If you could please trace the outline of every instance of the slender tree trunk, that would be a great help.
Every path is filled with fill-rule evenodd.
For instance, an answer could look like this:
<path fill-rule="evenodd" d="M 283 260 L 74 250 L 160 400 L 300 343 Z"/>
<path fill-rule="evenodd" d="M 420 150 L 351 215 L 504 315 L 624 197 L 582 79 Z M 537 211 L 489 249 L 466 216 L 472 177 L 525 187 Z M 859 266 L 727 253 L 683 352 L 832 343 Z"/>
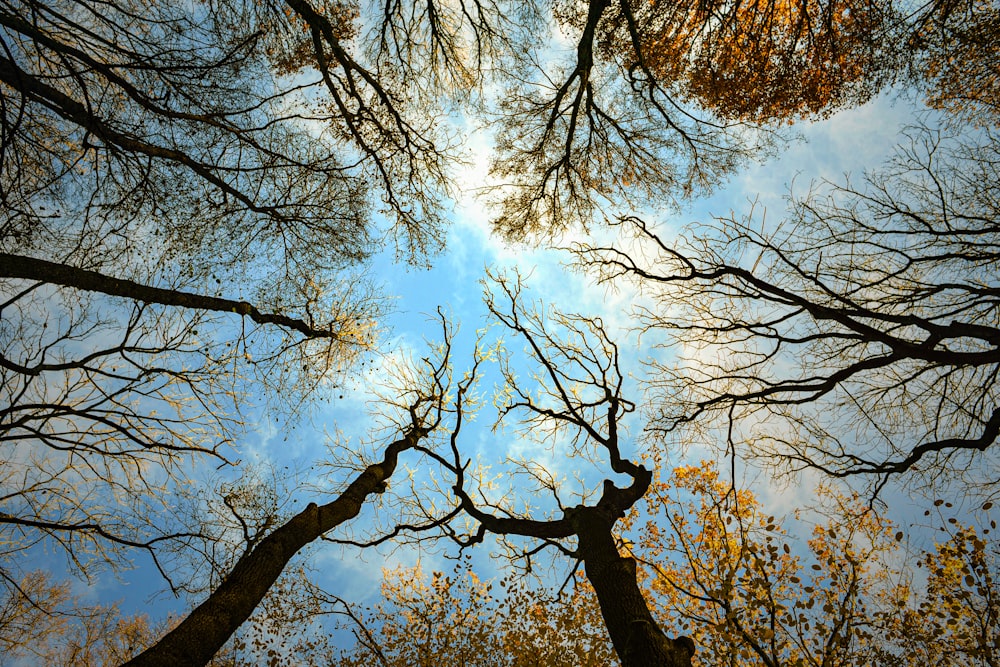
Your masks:
<path fill-rule="evenodd" d="M 658 626 L 652 616 L 637 581 L 635 560 L 622 557 L 618 552 L 612 532 L 615 519 L 601 507 L 577 507 L 571 517 L 579 540 L 579 552 L 584 563 L 586 575 L 596 593 L 609 635 L 623 667 L 690 667 L 695 645 L 689 637 L 668 638 Z"/>
<path fill-rule="evenodd" d="M 310 338 L 336 338 L 341 334 L 337 329 L 313 327 L 302 320 L 277 313 L 262 312 L 250 303 L 178 290 L 159 288 L 113 277 L 96 272 L 36 258 L 0 253 L 0 278 L 20 278 L 87 291 L 95 292 L 150 303 L 217 312 L 235 313 L 251 319 L 258 324 L 271 324 L 295 330 Z"/>
<path fill-rule="evenodd" d="M 270 534 L 240 559 L 220 586 L 175 628 L 154 645 L 125 664 L 125 667 L 201 667 L 209 662 L 242 623 L 248 618 L 281 573 L 286 564 L 303 547 L 338 525 L 356 516 L 369 495 L 380 492 L 384 483 L 394 471 L 399 453 L 416 445 L 426 434 L 426 430 L 414 428 L 402 439 L 390 444 L 381 463 L 372 465 L 359 475 L 336 500 L 321 506 L 313 503 Z"/>

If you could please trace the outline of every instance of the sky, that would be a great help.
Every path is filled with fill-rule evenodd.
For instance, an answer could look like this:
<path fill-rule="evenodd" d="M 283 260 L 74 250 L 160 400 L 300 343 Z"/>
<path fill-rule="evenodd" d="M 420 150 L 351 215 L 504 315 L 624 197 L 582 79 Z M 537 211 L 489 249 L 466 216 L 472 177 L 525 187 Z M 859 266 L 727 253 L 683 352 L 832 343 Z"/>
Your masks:
<path fill-rule="evenodd" d="M 405 366 L 421 359 L 441 336 L 440 312 L 455 330 L 452 361 L 457 377 L 471 364 L 479 335 L 491 344 L 504 333 L 490 324 L 482 293 L 490 287 L 490 275 L 522 275 L 527 299 L 540 307 L 602 320 L 617 343 L 627 380 L 626 395 L 642 405 L 642 381 L 650 360 L 667 361 L 680 351 L 657 345 L 656 334 L 638 335 L 636 310 L 654 301 L 625 282 L 608 285 L 569 265 L 572 256 L 560 247 L 589 238 L 608 246 L 620 244 L 619 231 L 594 220 L 589 235 L 574 228 L 548 246 L 507 243 L 490 232 L 494 212 L 478 194 L 489 181 L 492 138 L 452 111 L 451 120 L 466 131 L 467 163 L 456 169 L 451 180 L 457 191 L 442 250 L 423 267 L 401 263 L 391 242 L 373 257 L 365 275 L 385 297 L 386 312 L 375 352 L 318 391 L 315 404 L 290 417 L 250 403 L 245 409 L 246 429 L 235 444 L 237 466 L 225 467 L 201 458 L 189 468 L 195 492 L 177 499 L 176 516 L 192 518 L 191 506 L 204 510 L 221 505 L 219 488 L 240 473 L 260 475 L 261 489 L 274 485 L 274 500 L 283 517 L 290 517 L 311 501 L 321 503 L 333 500 L 366 462 L 380 456 L 381 446 L 397 434 L 384 422 L 384 397 L 404 381 Z M 789 142 L 761 161 L 737 168 L 712 194 L 699 194 L 678 207 L 637 211 L 667 243 L 695 224 L 751 211 L 762 225 L 776 225 L 785 214 L 787 196 L 806 192 L 815 181 L 859 180 L 864 170 L 877 169 L 892 152 L 906 124 L 914 122 L 923 105 L 893 90 L 858 108 L 841 111 L 825 119 L 788 126 Z M 565 438 L 543 447 L 529 434 L 512 429 L 495 431 L 491 396 L 503 378 L 489 363 L 479 385 L 482 410 L 462 428 L 462 454 L 485 468 L 493 497 L 516 494 L 523 479 L 509 476 L 510 457 L 525 457 L 565 484 L 564 504 L 572 505 L 576 490 L 595 492 L 610 473 L 603 455 L 591 462 L 565 452 Z M 358 606 L 377 602 L 385 568 L 420 565 L 424 572 L 452 569 L 455 546 L 444 540 L 423 543 L 395 542 L 364 550 L 323 542 L 308 546 L 304 558 L 320 586 Z M 100 572 L 89 581 L 73 580 L 74 592 L 85 602 L 116 603 L 123 614 L 148 614 L 153 622 L 184 614 L 200 597 L 173 597 L 148 555 L 133 551 L 134 568 Z M 819 476 L 808 473 L 776 480 L 769 472 L 740 462 L 733 484 L 753 491 L 766 511 L 790 528 L 799 547 L 808 539 L 810 516 L 784 523 L 815 501 Z M 399 516 L 398 498 L 406 499 L 408 484 L 434 484 L 434 472 L 413 452 L 406 452 L 386 494 L 370 499 L 357 519 L 332 531 L 330 538 L 371 538 L 391 528 Z M 889 501 L 889 517 L 900 524 L 917 525 L 927 502 L 890 487 L 882 496 Z M 670 465 L 694 464 L 721 456 L 710 429 L 703 440 L 666 453 Z M 480 579 L 506 574 L 498 543 L 489 539 L 469 552 Z M 555 42 L 532 56 L 562 65 L 577 58 L 577 37 L 554 24 Z M 56 575 L 69 574 L 62 549 L 45 544 L 26 553 L 22 570 L 46 566 Z M 635 412 L 625 420 L 624 453 L 632 458 L 649 452 L 652 438 L 643 439 L 643 413 Z M 535 572 L 554 589 L 574 563 L 556 553 Z M 206 338 L 225 341 L 249 322 L 225 315 L 213 320 Z M 240 285 L 220 285 L 224 297 L 243 298 Z M 296 85 L 315 79 L 315 71 L 288 74 Z M 507 349 L 516 356 L 521 350 L 521 342 L 506 335 Z M 523 379 L 530 373 L 521 356 L 514 366 Z M 924 535 L 911 554 L 932 544 L 933 536 Z M 165 480 L 162 468 L 136 472 Z M 112 515 L 124 513 L 122 502 L 109 502 Z M 330 131 L 317 121 L 312 127 L 317 137 Z M 240 546 L 240 532 L 230 525 L 234 543 Z M 329 254 L 330 246 L 318 244 L 309 248 Z M 136 497 L 126 490 L 118 500 Z M 610 174 L 617 183 L 627 174 Z M 519 501 L 531 500 L 522 490 Z"/>
<path fill-rule="evenodd" d="M 440 338 L 440 326 L 434 320 L 439 306 L 460 329 L 455 342 L 455 364 L 459 367 L 469 359 L 476 331 L 485 324 L 481 282 L 487 270 L 516 270 L 525 276 L 531 298 L 565 311 L 601 317 L 620 343 L 624 360 L 638 375 L 643 360 L 654 352 L 631 331 L 633 306 L 641 296 L 624 286 L 614 290 L 566 266 L 569 258 L 565 251 L 512 246 L 490 234 L 490 212 L 483 202 L 469 196 L 458 201 L 445 248 L 429 270 L 395 264 L 389 252 L 378 258 L 372 272 L 393 299 L 381 351 L 392 350 L 392 357 L 409 352 L 418 356 L 428 340 Z M 746 211 L 754 200 L 775 221 L 784 212 L 784 199 L 792 189 L 805 189 L 813 179 L 841 180 L 845 174 L 861 175 L 865 168 L 877 167 L 892 150 L 901 126 L 913 120 L 909 105 L 884 96 L 862 107 L 839 113 L 828 120 L 795 127 L 802 137 L 789 145 L 778 160 L 749 165 L 711 196 L 695 200 L 680 211 L 649 211 L 649 219 L 668 232 L 714 216 Z M 356 438 L 370 426 L 365 406 L 373 399 L 366 390 L 391 369 L 376 364 L 353 387 L 349 381 L 342 398 L 323 405 L 313 417 L 311 427 L 300 429 L 291 443 L 280 433 L 262 434 L 255 455 L 280 462 L 290 451 L 302 465 L 324 456 L 321 433 L 339 431 Z M 366 562 L 353 561 L 355 554 L 341 554 L 337 548 L 321 548 L 320 562 L 338 561 L 331 584 L 346 587 L 341 593 L 352 599 L 376 596 L 381 579 L 379 564 L 386 566 L 422 564 L 426 571 L 444 565 L 440 552 L 402 547 L 364 555 Z M 771 512 L 780 516 L 805 505 L 815 479 L 807 478 L 775 486 L 767 476 L 748 471 L 742 483 L 751 485 Z M 511 447 L 524 451 L 530 444 L 515 442 L 506 435 L 497 440 L 488 431 L 490 420 L 485 417 L 464 435 L 472 450 L 487 457 L 498 448 Z M 557 455 L 543 454 L 545 463 L 558 475 L 571 475 L 579 462 Z M 465 186 L 472 189 L 485 182 L 485 155 L 480 155 L 475 168 L 464 172 Z M 711 456 L 711 452 L 694 447 L 675 460 L 679 464 Z M 478 556 L 487 568 L 492 547 L 487 544 Z M 495 377 L 487 377 L 483 389 L 488 392 Z M 573 237 L 560 240 L 565 246 Z"/>
<path fill-rule="evenodd" d="M 383 357 L 333 391 L 330 402 L 320 402 L 291 433 L 262 417 L 241 445 L 243 460 L 270 464 L 275 470 L 301 471 L 301 477 L 288 479 L 296 502 L 317 496 L 301 481 L 317 472 L 312 466 L 326 458 L 333 433 L 358 443 L 372 427 L 373 388 L 394 372 L 391 364 L 402 356 L 423 354 L 428 341 L 441 337 L 435 314 L 439 307 L 459 329 L 454 348 L 456 367 L 468 363 L 477 331 L 485 324 L 481 282 L 488 266 L 493 270 L 516 270 L 525 276 L 531 298 L 545 305 L 557 305 L 563 311 L 601 317 L 619 342 L 627 369 L 640 373 L 642 361 L 654 352 L 631 331 L 633 307 L 642 296 L 624 286 L 617 290 L 596 283 L 592 277 L 569 269 L 565 251 L 509 245 L 489 233 L 490 210 L 472 194 L 460 197 L 453 212 L 445 248 L 428 269 L 397 264 L 390 249 L 376 257 L 369 274 L 390 298 L 390 311 L 378 350 Z M 694 222 L 749 209 L 751 201 L 766 209 L 767 220 L 776 221 L 784 211 L 784 199 L 791 190 L 804 191 L 814 179 L 838 180 L 877 166 L 890 154 L 902 126 L 913 121 L 913 106 L 885 95 L 859 108 L 836 113 L 830 119 L 794 126 L 801 137 L 788 145 L 779 158 L 742 168 L 711 196 L 698 198 L 679 211 L 646 211 L 646 217 L 669 235 Z M 368 604 L 377 597 L 384 567 L 421 564 L 425 571 L 449 568 L 440 550 L 406 546 L 374 550 L 360 555 L 329 544 L 311 549 L 313 563 L 324 575 L 320 583 L 347 600 Z M 137 569 L 77 587 L 89 599 L 117 602 L 124 613 L 146 612 L 154 617 L 183 612 L 184 602 L 156 592 L 163 583 L 140 556 Z M 807 504 L 817 480 L 807 477 L 775 486 L 768 476 L 747 470 L 741 483 L 751 486 L 770 513 L 782 517 Z M 464 432 L 471 451 L 487 458 L 502 449 L 534 453 L 530 445 L 507 433 L 498 438 L 488 431 L 492 420 L 484 417 Z M 469 192 L 486 182 L 486 137 L 473 137 L 473 165 L 461 173 L 460 185 Z M 577 461 L 543 451 L 541 460 L 557 475 L 573 476 Z M 476 564 L 488 573 L 496 570 L 495 546 L 488 542 L 473 553 Z M 694 447 L 676 457 L 676 463 L 695 462 L 712 454 Z M 482 388 L 488 394 L 496 377 L 487 375 Z M 370 519 L 367 509 L 357 520 L 362 524 Z M 297 507 L 288 500 L 289 512 Z"/>

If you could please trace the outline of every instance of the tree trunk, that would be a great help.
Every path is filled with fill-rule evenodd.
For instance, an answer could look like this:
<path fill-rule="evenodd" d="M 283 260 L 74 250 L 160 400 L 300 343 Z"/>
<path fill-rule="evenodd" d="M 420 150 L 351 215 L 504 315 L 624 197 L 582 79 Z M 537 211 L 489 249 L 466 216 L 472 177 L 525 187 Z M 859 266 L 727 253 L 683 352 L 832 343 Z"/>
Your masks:
<path fill-rule="evenodd" d="M 321 506 L 313 503 L 271 533 L 240 559 L 220 586 L 176 627 L 153 646 L 126 663 L 124 667 L 201 667 L 208 663 L 243 622 L 248 618 L 281 573 L 285 566 L 300 549 L 333 528 L 357 515 L 368 495 L 380 492 L 395 468 L 399 453 L 417 444 L 426 434 L 426 429 L 414 428 L 403 438 L 390 444 L 381 463 L 372 465 L 359 475 L 336 500 Z"/>
<path fill-rule="evenodd" d="M 652 616 L 637 582 L 635 560 L 622 557 L 618 552 L 612 532 L 615 519 L 602 507 L 577 507 L 572 514 L 572 519 L 579 541 L 579 553 L 584 563 L 586 575 L 596 593 L 609 635 L 623 667 L 690 667 L 695 645 L 689 637 L 668 638 L 658 626 Z"/>
<path fill-rule="evenodd" d="M 259 324 L 272 324 L 297 331 L 309 338 L 338 338 L 340 331 L 331 327 L 317 328 L 301 320 L 278 313 L 263 313 L 250 303 L 177 290 L 154 287 L 63 264 L 30 257 L 0 253 L 0 277 L 25 279 L 144 302 L 195 309 L 205 311 L 233 313 L 249 318 Z"/>

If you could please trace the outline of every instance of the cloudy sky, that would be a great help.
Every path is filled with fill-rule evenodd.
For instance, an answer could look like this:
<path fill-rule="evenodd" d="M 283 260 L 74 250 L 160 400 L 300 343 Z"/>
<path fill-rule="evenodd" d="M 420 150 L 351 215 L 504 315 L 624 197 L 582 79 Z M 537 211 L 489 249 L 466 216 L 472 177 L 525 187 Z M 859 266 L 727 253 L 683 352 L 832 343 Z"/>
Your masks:
<path fill-rule="evenodd" d="M 401 358 L 426 354 L 428 340 L 440 339 L 441 328 L 434 315 L 439 307 L 460 330 L 454 344 L 454 362 L 459 369 L 471 359 L 476 333 L 486 323 L 481 283 L 489 266 L 493 271 L 516 270 L 525 276 L 532 300 L 587 316 L 601 316 L 620 345 L 626 369 L 640 374 L 642 361 L 653 353 L 631 330 L 631 308 L 640 296 L 625 287 L 615 290 L 595 283 L 592 277 L 566 268 L 566 252 L 507 245 L 489 233 L 490 210 L 472 192 L 485 182 L 486 153 L 475 153 L 458 180 L 470 193 L 457 202 L 444 253 L 434 259 L 432 269 L 408 267 L 395 262 L 391 250 L 376 259 L 369 274 L 391 299 L 391 310 L 377 358 L 338 387 L 290 432 L 262 417 L 241 447 L 244 460 L 268 466 L 292 488 L 285 510 L 292 511 L 315 496 L 316 462 L 329 459 L 328 445 L 339 439 L 354 447 L 370 434 L 378 398 L 372 392 L 395 373 L 394 366 Z M 801 136 L 775 159 L 743 168 L 713 195 L 697 199 L 680 211 L 648 211 L 645 216 L 667 235 L 711 216 L 745 212 L 754 201 L 772 224 L 784 213 L 784 199 L 792 189 L 802 193 L 814 179 L 837 180 L 878 166 L 894 147 L 901 127 L 913 119 L 910 105 L 884 96 L 860 108 L 838 113 L 830 119 L 794 127 Z M 382 567 L 420 563 L 426 571 L 445 566 L 440 550 L 406 546 L 359 553 L 332 545 L 320 545 L 312 550 L 313 564 L 324 574 L 322 584 L 347 599 L 362 602 L 378 595 Z M 124 613 L 148 612 L 154 617 L 183 611 L 183 601 L 152 595 L 163 583 L 140 557 L 138 569 L 118 579 L 104 578 L 88 589 L 81 583 L 79 591 L 94 599 L 119 602 Z M 463 433 L 471 455 L 478 455 L 485 463 L 513 452 L 536 456 L 558 477 L 572 478 L 580 463 L 555 451 L 532 450 L 530 443 L 509 434 L 490 434 L 491 417 L 485 415 Z M 740 483 L 751 485 L 771 513 L 780 516 L 802 506 L 811 493 L 811 479 L 774 487 L 767 476 L 747 471 Z M 476 562 L 488 573 L 495 566 L 489 556 L 496 548 L 488 542 L 476 551 Z M 675 463 L 695 462 L 711 454 L 696 447 L 674 457 Z M 481 390 L 488 394 L 497 376 L 487 374 Z M 354 524 L 363 528 L 373 515 L 370 508 Z M 486 146 L 485 137 L 472 145 Z M 560 240 L 565 245 L 574 241 L 569 237 Z"/>
<path fill-rule="evenodd" d="M 568 269 L 566 252 L 508 245 L 489 234 L 489 209 L 472 195 L 457 204 L 445 251 L 428 271 L 394 264 L 388 254 L 376 263 L 373 274 L 392 298 L 392 309 L 381 351 L 391 353 L 382 367 L 371 368 L 345 390 L 343 398 L 324 405 L 314 416 L 311 427 L 300 429 L 291 443 L 280 433 L 267 434 L 254 449 L 257 455 L 279 461 L 291 451 L 302 466 L 324 456 L 322 434 L 337 431 L 358 439 L 370 425 L 365 411 L 372 398 L 368 391 L 384 375 L 391 374 L 390 359 L 406 354 L 423 355 L 427 340 L 440 338 L 440 327 L 433 319 L 438 306 L 461 328 L 455 344 L 455 363 L 459 368 L 470 359 L 476 331 L 485 325 L 481 283 L 487 270 L 516 270 L 526 277 L 530 298 L 568 312 L 601 317 L 622 347 L 623 359 L 638 375 L 642 360 L 653 353 L 630 329 L 633 302 L 640 297 L 625 286 L 616 290 L 597 284 L 591 276 Z M 647 212 L 648 218 L 668 233 L 713 216 L 747 211 L 754 200 L 770 222 L 777 221 L 784 211 L 784 199 L 792 189 L 802 193 L 811 181 L 821 179 L 842 180 L 845 174 L 861 175 L 865 168 L 876 168 L 892 150 L 901 127 L 912 120 L 908 105 L 883 97 L 863 107 L 838 114 L 828 120 L 796 127 L 802 138 L 790 144 L 779 159 L 751 165 L 732 176 L 727 185 L 709 197 L 697 200 L 681 211 Z M 378 565 L 421 562 L 429 570 L 440 562 L 438 553 L 405 548 L 368 556 L 369 563 L 340 562 L 336 580 L 348 586 L 345 596 L 374 595 L 382 578 Z M 772 513 L 791 513 L 809 495 L 810 479 L 800 480 L 801 486 L 771 486 L 766 477 L 749 474 L 742 482 L 752 484 Z M 484 415 L 465 436 L 473 451 L 486 458 L 506 447 L 522 453 L 527 445 L 508 434 L 496 437 L 487 432 L 492 419 Z M 557 476 L 571 477 L 579 462 L 552 452 L 537 452 Z M 465 186 L 471 190 L 485 181 L 485 158 L 462 175 Z M 675 462 L 697 461 L 711 454 L 693 447 Z M 344 556 L 334 548 L 320 557 L 339 561 Z M 495 377 L 486 376 L 483 389 L 488 392 Z M 570 237 L 559 240 L 563 246 L 573 241 Z"/>

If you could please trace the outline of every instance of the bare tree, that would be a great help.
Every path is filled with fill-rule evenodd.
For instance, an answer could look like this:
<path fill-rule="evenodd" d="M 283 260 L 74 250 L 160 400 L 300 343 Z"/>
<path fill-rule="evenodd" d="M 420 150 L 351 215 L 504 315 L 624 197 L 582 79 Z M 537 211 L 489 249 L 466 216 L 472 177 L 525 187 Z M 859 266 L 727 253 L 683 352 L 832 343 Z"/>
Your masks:
<path fill-rule="evenodd" d="M 356 34 L 356 11 L 338 3 L 157 2 L 26 1 L 0 4 L 0 454 L 4 462 L 0 492 L 0 529 L 7 554 L 0 565 L 8 583 L 18 580 L 16 555 L 47 539 L 61 546 L 75 568 L 122 563 L 136 547 L 154 554 L 168 542 L 193 544 L 207 535 L 181 526 L 170 513 L 171 494 L 196 462 L 223 466 L 238 459 L 232 444 L 244 431 L 242 409 L 267 407 L 288 420 L 372 345 L 383 308 L 360 266 L 380 238 L 394 235 L 406 257 L 419 262 L 440 245 L 441 221 L 438 215 L 446 156 L 428 97 L 418 105 L 405 102 L 408 87 L 360 64 L 344 45 Z M 389 224 L 376 222 L 370 207 L 380 192 Z"/>
<path fill-rule="evenodd" d="M 348 6 L 268 3 L 217 2 L 201 11 L 168 3 L 125 2 L 97 7 L 86 1 L 7 4 L 0 13 L 3 43 L 3 200 L 7 209 L 4 238 L 29 239 L 50 252 L 59 231 L 78 237 L 84 225 L 96 237 L 161 234 L 174 269 L 178 258 L 212 248 L 215 259 L 251 261 L 250 249 L 284 259 L 285 268 L 337 265 L 365 254 L 370 238 L 363 188 L 380 186 L 411 247 L 426 248 L 439 232 L 432 192 L 441 186 L 441 153 L 433 139 L 433 110 L 427 105 L 404 116 L 403 88 L 388 94 L 375 74 L 356 62 L 340 43 L 353 35 L 355 15 Z M 322 76 L 291 80 L 287 73 L 317 65 Z M 312 43 L 333 51 L 304 51 L 299 44 L 313 31 Z M 331 96 L 330 104 L 316 98 L 317 92 Z"/>
<path fill-rule="evenodd" d="M 774 228 L 762 227 L 753 213 L 694 227 L 689 238 L 672 245 L 640 219 L 624 221 L 641 242 L 634 253 L 617 248 L 579 247 L 577 256 L 607 279 L 634 278 L 659 304 L 643 313 L 643 327 L 665 333 L 679 352 L 676 365 L 664 356 L 654 363 L 655 384 L 661 392 L 652 428 L 663 437 L 691 425 L 719 425 L 735 451 L 763 456 L 794 469 L 813 467 L 835 477 L 870 475 L 875 492 L 896 473 L 918 473 L 927 481 L 947 481 L 967 473 L 971 482 L 992 482 L 994 474 L 992 447 L 1000 433 L 997 375 L 1000 364 L 1000 331 L 998 327 L 997 146 L 991 134 L 980 135 L 980 143 L 958 142 L 926 128 L 914 129 L 884 170 L 867 175 L 863 187 L 825 183 L 792 202 L 789 217 Z"/>
<path fill-rule="evenodd" d="M 589 225 L 611 202 L 635 205 L 672 203 L 685 196 L 705 190 L 758 147 L 748 129 L 713 117 L 685 103 L 673 81 L 665 81 L 653 72 L 647 60 L 650 45 L 642 43 L 634 3 L 595 0 L 585 3 L 558 3 L 553 8 L 553 18 L 542 12 L 538 22 L 545 27 L 555 21 L 576 46 L 571 52 L 554 54 L 547 42 L 540 47 L 530 32 L 505 68 L 508 82 L 498 106 L 499 134 L 493 172 L 502 186 L 497 191 L 499 212 L 495 222 L 500 233 L 517 240 L 527 234 L 551 234 L 577 224 Z M 601 42 L 616 38 L 615 48 L 601 49 Z"/>
<path fill-rule="evenodd" d="M 201 530 L 183 528 L 171 508 L 176 483 L 186 481 L 192 460 L 223 466 L 234 459 L 232 444 L 242 431 L 240 411 L 242 395 L 269 383 L 285 391 L 289 409 L 295 409 L 295 395 L 305 396 L 319 383 L 334 380 L 350 358 L 371 344 L 356 317 L 369 317 L 364 298 L 349 297 L 342 311 L 323 323 L 263 312 L 246 302 L 146 285 L 28 257 L 4 255 L 0 274 L 11 291 L 0 312 L 0 377 L 1 381 L 0 442 L 4 452 L 0 524 L 5 535 L 4 572 L 17 566 L 12 557 L 42 540 L 55 540 L 77 567 L 128 562 L 130 550 L 140 548 L 154 555 L 166 540 L 187 543 L 205 536 Z"/>
<path fill-rule="evenodd" d="M 499 105 L 499 140 L 494 172 L 503 185 L 498 230 L 517 239 L 525 232 L 556 232 L 575 222 L 591 223 L 618 203 L 636 207 L 669 204 L 709 189 L 746 159 L 766 155 L 776 125 L 862 103 L 884 87 L 898 69 L 897 46 L 910 25 L 894 2 L 839 0 L 786 4 L 775 2 L 636 2 L 628 0 L 553 3 L 551 18 L 539 9 L 542 25 L 556 24 L 574 47 L 554 52 L 550 44 L 524 41 L 507 71 L 511 80 Z"/>
<path fill-rule="evenodd" d="M 564 506 L 563 499 L 572 495 L 539 460 L 506 458 L 506 468 L 513 487 L 506 493 L 497 491 L 472 464 L 462 440 L 463 409 L 469 406 L 459 395 L 451 421 L 442 427 L 448 439 L 435 450 L 416 447 L 439 465 L 450 484 L 454 503 L 424 516 L 424 527 L 435 523 L 463 549 L 483 541 L 488 533 L 502 538 L 511 558 L 530 571 L 534 557 L 550 548 L 582 565 L 597 597 L 609 635 L 623 666 L 689 666 L 695 648 L 689 637 L 669 638 L 657 626 L 637 582 L 635 561 L 620 554 L 614 526 L 649 489 L 652 473 L 623 453 L 622 419 L 636 407 L 623 393 L 625 378 L 619 366 L 618 350 L 599 319 L 551 313 L 548 318 L 524 302 L 520 278 L 495 278 L 495 292 L 487 291 L 486 303 L 490 316 L 503 330 L 523 341 L 532 366 L 523 377 L 521 365 L 502 350 L 481 350 L 480 357 L 496 359 L 504 382 L 496 399 L 498 414 L 495 430 L 509 424 L 535 451 L 549 448 L 573 459 L 574 465 L 592 461 L 605 475 L 605 468 L 627 480 L 623 487 L 610 480 L 586 484 L 578 506 Z M 420 513 L 433 504 L 420 505 Z M 421 492 L 406 491 L 413 498 Z"/>
<path fill-rule="evenodd" d="M 136 667 L 147 665 L 189 665 L 193 667 L 207 664 L 251 614 L 279 578 L 292 558 L 303 548 L 357 515 L 369 497 L 383 492 L 403 453 L 420 449 L 421 443 L 436 430 L 451 407 L 446 396 L 451 389 L 450 360 L 450 341 L 447 330 L 439 358 L 425 360 L 425 385 L 410 388 L 409 396 L 399 398 L 404 405 L 398 437 L 384 447 L 382 459 L 368 466 L 342 491 L 321 505 L 313 503 L 259 539 L 247 535 L 246 550 L 218 586 L 174 628 L 152 646 L 125 664 Z"/>

